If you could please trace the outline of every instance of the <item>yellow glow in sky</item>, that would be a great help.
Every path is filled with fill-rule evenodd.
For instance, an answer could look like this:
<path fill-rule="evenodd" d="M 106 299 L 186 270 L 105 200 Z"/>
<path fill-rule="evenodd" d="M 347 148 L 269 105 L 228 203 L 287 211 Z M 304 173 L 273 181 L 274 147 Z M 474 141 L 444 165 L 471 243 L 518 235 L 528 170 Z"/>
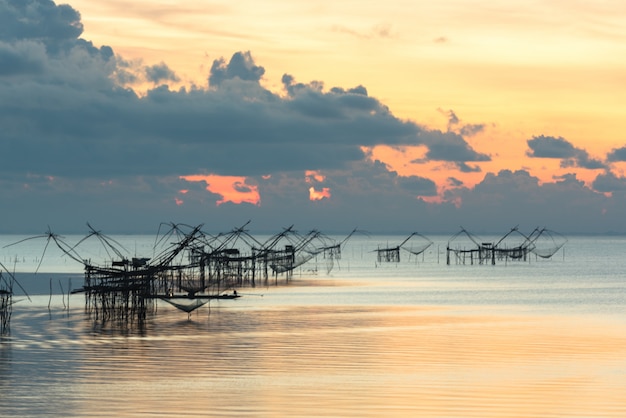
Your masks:
<path fill-rule="evenodd" d="M 316 190 L 312 185 L 309 189 L 309 197 L 310 201 L 321 200 L 325 198 L 329 199 L 331 197 L 331 193 L 330 188 L 325 187 L 320 190 Z"/>
<path fill-rule="evenodd" d="M 233 176 L 201 175 L 188 175 L 179 177 L 189 182 L 206 182 L 206 191 L 221 195 L 221 199 L 216 202 L 218 206 L 226 202 L 239 203 L 250 203 L 256 205 L 260 204 L 260 197 L 257 186 L 248 184 L 245 177 Z M 176 204 L 180 205 L 184 204 L 184 199 L 180 198 L 176 198 Z M 181 195 L 187 194 L 188 190 L 180 190 Z"/>
<path fill-rule="evenodd" d="M 527 169 L 544 181 L 571 171 L 589 183 L 598 171 L 559 167 L 558 160 L 528 158 L 526 140 L 539 135 L 562 137 L 594 158 L 603 159 L 610 150 L 626 145 L 626 15 L 626 2 L 615 0 L 592 2 L 553 0 L 536 1 L 394 0 L 385 2 L 320 0 L 316 2 L 272 1 L 164 1 L 74 0 L 69 3 L 81 13 L 85 29 L 83 37 L 97 45 L 108 45 L 125 58 L 150 65 L 165 62 L 181 78 L 180 84 L 206 86 L 211 62 L 221 57 L 229 58 L 236 51 L 250 51 L 257 64 L 266 68 L 263 85 L 275 92 L 281 88 L 281 77 L 286 72 L 302 82 L 322 81 L 327 88 L 365 86 L 369 95 L 381 100 L 399 118 L 408 119 L 428 128 L 445 130 L 447 121 L 440 110 L 453 110 L 464 123 L 485 124 L 485 132 L 467 140 L 477 152 L 491 155 L 492 162 L 477 162 L 480 173 L 463 173 L 438 163 L 422 165 L 408 163 L 419 150 L 392 151 L 379 148 L 372 153 L 402 175 L 415 174 L 434 179 L 441 188 L 448 177 L 462 178 L 466 184 L 476 184 L 490 171 Z"/>

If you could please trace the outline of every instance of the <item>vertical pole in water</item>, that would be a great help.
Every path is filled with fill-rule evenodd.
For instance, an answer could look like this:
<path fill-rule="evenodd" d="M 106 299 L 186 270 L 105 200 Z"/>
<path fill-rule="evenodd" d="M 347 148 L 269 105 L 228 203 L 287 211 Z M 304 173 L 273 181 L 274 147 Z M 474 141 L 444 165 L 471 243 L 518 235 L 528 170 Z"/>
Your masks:
<path fill-rule="evenodd" d="M 65 310 L 66 307 L 65 302 L 65 297 L 64 299 L 65 293 L 62 286 L 61 280 L 59 278 L 59 283 L 61 291 L 62 298 L 62 302 Z"/>
<path fill-rule="evenodd" d="M 50 309 L 51 300 L 52 296 L 52 278 L 50 278 L 50 285 L 49 283 L 50 291 L 50 296 L 48 305 L 48 309 Z"/>

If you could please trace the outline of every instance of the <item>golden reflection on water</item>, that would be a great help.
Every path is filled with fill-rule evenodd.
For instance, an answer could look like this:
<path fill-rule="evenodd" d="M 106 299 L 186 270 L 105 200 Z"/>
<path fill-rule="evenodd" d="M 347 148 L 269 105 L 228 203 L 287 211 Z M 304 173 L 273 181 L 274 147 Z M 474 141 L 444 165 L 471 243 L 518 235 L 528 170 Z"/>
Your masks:
<path fill-rule="evenodd" d="M 262 310 L 215 310 L 209 315 L 182 319 L 179 311 L 163 310 L 145 336 L 90 335 L 68 342 L 56 341 L 59 346 L 78 346 L 71 385 L 63 390 L 81 416 L 115 415 L 120 416 L 209 416 L 310 417 L 314 416 L 477 417 L 579 417 L 626 416 L 626 399 L 623 395 L 626 384 L 626 336 L 624 322 L 606 323 L 598 318 L 517 315 L 501 316 L 486 311 L 464 312 L 444 308 L 314 307 Z"/>

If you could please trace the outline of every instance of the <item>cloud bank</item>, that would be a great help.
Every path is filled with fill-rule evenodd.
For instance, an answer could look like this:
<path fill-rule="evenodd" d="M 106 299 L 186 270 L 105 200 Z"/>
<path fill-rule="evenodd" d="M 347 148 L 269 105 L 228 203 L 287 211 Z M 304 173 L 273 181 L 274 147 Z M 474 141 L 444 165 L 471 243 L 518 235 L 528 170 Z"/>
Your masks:
<path fill-rule="evenodd" d="M 462 186 L 463 173 L 482 172 L 481 165 L 494 159 L 489 153 L 475 149 L 467 139 L 485 130 L 485 124 L 463 124 L 452 110 L 444 112 L 449 124 L 445 132 L 395 117 L 392 111 L 357 82 L 352 87 L 326 87 L 322 81 L 300 82 L 295 75 L 283 74 L 281 91 L 270 91 L 264 84 L 265 67 L 255 61 L 252 51 L 239 51 L 214 61 L 204 84 L 174 89 L 167 83 L 181 81 L 174 68 L 165 62 L 149 65 L 125 60 L 109 46 L 96 46 L 82 38 L 83 28 L 78 10 L 46 0 L 0 1 L 0 154 L 5 157 L 0 165 L 0 184 L 4 193 L 3 212 L 8 220 L 0 228 L 0 232 L 27 232 L 51 224 L 62 230 L 80 230 L 87 220 L 112 232 L 151 232 L 161 221 L 182 221 L 223 231 L 251 219 L 259 229 L 273 230 L 289 224 L 344 232 L 357 226 L 374 231 L 455 231 L 460 224 L 476 230 L 500 231 L 525 220 L 532 227 L 544 224 L 564 232 L 604 232 L 618 227 L 612 223 L 623 217 L 623 180 L 609 173 L 610 163 L 624 160 L 624 149 L 615 149 L 603 163 L 560 137 L 538 136 L 528 140 L 528 158 L 559 158 L 563 167 L 603 170 L 591 189 L 572 176 L 543 185 L 526 170 L 486 173 L 483 181 L 472 189 Z M 446 187 L 437 184 L 429 170 L 401 176 L 383 162 L 372 160 L 366 150 L 377 145 L 426 148 L 425 157 L 417 165 L 443 161 L 454 167 Z M 144 93 L 134 88 L 138 82 L 152 85 Z M 237 192 L 246 194 L 246 199 L 227 198 Z M 320 173 L 313 185 L 309 172 Z M 439 203 L 426 202 L 440 193 Z"/>

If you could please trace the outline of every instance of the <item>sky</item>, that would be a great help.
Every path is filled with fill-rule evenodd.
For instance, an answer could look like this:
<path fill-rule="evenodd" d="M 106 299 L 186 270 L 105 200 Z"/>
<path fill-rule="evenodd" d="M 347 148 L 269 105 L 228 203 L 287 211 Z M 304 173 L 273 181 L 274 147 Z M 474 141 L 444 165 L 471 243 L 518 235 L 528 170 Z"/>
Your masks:
<path fill-rule="evenodd" d="M 0 185 L 2 193 L 0 233 L 85 233 L 87 223 L 107 233 L 153 233 L 163 223 L 203 224 L 206 230 L 223 232 L 248 223 L 253 231 L 276 232 L 293 224 L 296 230 L 344 233 L 356 228 L 371 232 L 455 233 L 462 227 L 475 233 L 505 233 L 516 225 L 526 232 L 543 227 L 565 234 L 626 233 L 626 5 L 621 1 L 416 0 L 362 1 L 163 1 L 75 0 L 67 4 L 44 0 L 0 0 Z"/>

